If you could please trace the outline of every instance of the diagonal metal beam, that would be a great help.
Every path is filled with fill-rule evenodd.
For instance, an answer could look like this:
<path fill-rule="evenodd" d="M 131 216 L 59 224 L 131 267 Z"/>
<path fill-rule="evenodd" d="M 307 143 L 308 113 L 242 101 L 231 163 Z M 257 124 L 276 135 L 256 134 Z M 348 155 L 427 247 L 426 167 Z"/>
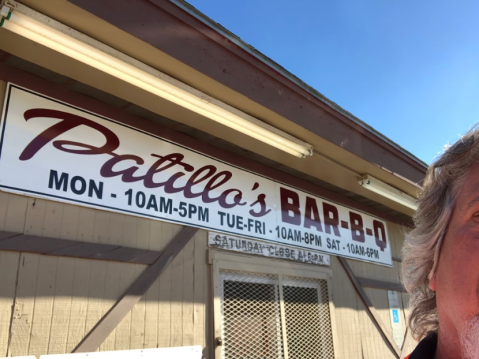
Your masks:
<path fill-rule="evenodd" d="M 105 315 L 99 322 L 86 336 L 78 346 L 73 351 L 73 353 L 90 352 L 96 351 L 104 341 L 118 325 L 127 314 L 140 300 L 165 269 L 185 246 L 198 230 L 197 228 L 189 227 L 184 227 L 170 242 L 157 260 L 143 272 L 137 280 L 127 291 L 123 296 Z"/>
<path fill-rule="evenodd" d="M 394 341 L 392 337 L 386 330 L 386 328 L 378 314 L 374 306 L 361 285 L 358 279 L 353 272 L 346 259 L 341 257 L 337 257 L 343 267 L 360 297 L 363 302 L 376 325 L 380 330 L 380 332 L 386 339 L 389 345 L 393 350 L 397 358 L 401 357 L 400 356 L 400 351 L 397 345 Z"/>

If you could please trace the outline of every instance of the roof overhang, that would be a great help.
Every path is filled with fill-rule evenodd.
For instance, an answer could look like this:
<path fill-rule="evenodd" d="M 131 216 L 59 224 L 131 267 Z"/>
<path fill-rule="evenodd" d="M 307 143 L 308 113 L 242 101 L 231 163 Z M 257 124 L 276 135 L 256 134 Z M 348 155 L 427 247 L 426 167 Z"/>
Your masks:
<path fill-rule="evenodd" d="M 278 163 L 370 199 L 407 214 L 412 214 L 411 210 L 364 189 L 358 185 L 356 173 L 370 174 L 408 194 L 415 195 L 419 188 L 414 184 L 423 181 L 426 168 L 424 164 L 335 105 L 325 100 L 322 96 L 287 74 L 269 65 L 259 56 L 255 56 L 240 43 L 230 41 L 225 33 L 206 24 L 198 15 L 184 10 L 171 2 L 151 0 L 137 1 L 97 0 L 53 0 L 46 2 L 23 0 L 22 3 L 177 79 L 306 142 L 312 144 L 318 156 L 300 160 L 227 128 L 120 81 L 69 58 L 12 34 L 3 32 L 0 38 L 0 48 L 34 63 L 79 81 L 174 120 L 201 130 L 257 153 Z"/>

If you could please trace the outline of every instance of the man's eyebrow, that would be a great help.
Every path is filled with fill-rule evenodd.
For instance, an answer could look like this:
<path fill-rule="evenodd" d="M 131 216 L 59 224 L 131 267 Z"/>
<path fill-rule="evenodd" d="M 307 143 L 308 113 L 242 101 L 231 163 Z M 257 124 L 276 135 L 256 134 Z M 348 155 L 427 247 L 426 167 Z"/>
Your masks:
<path fill-rule="evenodd" d="M 479 202 L 479 195 L 477 196 L 467 203 L 466 207 L 465 208 L 466 212 L 468 210 Z"/>

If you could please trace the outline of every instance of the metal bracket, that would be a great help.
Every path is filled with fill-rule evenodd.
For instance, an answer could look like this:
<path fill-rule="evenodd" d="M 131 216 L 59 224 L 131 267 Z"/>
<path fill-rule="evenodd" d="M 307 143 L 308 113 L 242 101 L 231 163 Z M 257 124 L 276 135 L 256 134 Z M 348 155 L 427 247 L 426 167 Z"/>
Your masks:
<path fill-rule="evenodd" d="M 2 8 L 2 17 L 3 15 L 3 7 L 6 7 L 11 11 L 15 10 L 16 6 L 16 2 L 14 2 L 11 0 L 1 0 L 0 3 L 0 8 Z"/>
<path fill-rule="evenodd" d="M 9 0 L 1 0 L 0 5 L 0 27 L 2 27 L 5 21 L 6 20 L 4 19 L 9 20 L 12 12 L 15 8 L 16 7 L 16 3 L 14 3 Z"/>

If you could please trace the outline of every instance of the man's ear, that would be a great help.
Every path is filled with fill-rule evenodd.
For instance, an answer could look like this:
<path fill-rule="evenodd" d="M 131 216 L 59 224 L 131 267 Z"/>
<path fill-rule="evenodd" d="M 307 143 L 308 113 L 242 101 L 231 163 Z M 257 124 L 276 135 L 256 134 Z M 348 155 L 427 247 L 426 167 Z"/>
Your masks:
<path fill-rule="evenodd" d="M 436 272 L 429 280 L 429 288 L 433 291 L 435 292 L 436 290 Z"/>

